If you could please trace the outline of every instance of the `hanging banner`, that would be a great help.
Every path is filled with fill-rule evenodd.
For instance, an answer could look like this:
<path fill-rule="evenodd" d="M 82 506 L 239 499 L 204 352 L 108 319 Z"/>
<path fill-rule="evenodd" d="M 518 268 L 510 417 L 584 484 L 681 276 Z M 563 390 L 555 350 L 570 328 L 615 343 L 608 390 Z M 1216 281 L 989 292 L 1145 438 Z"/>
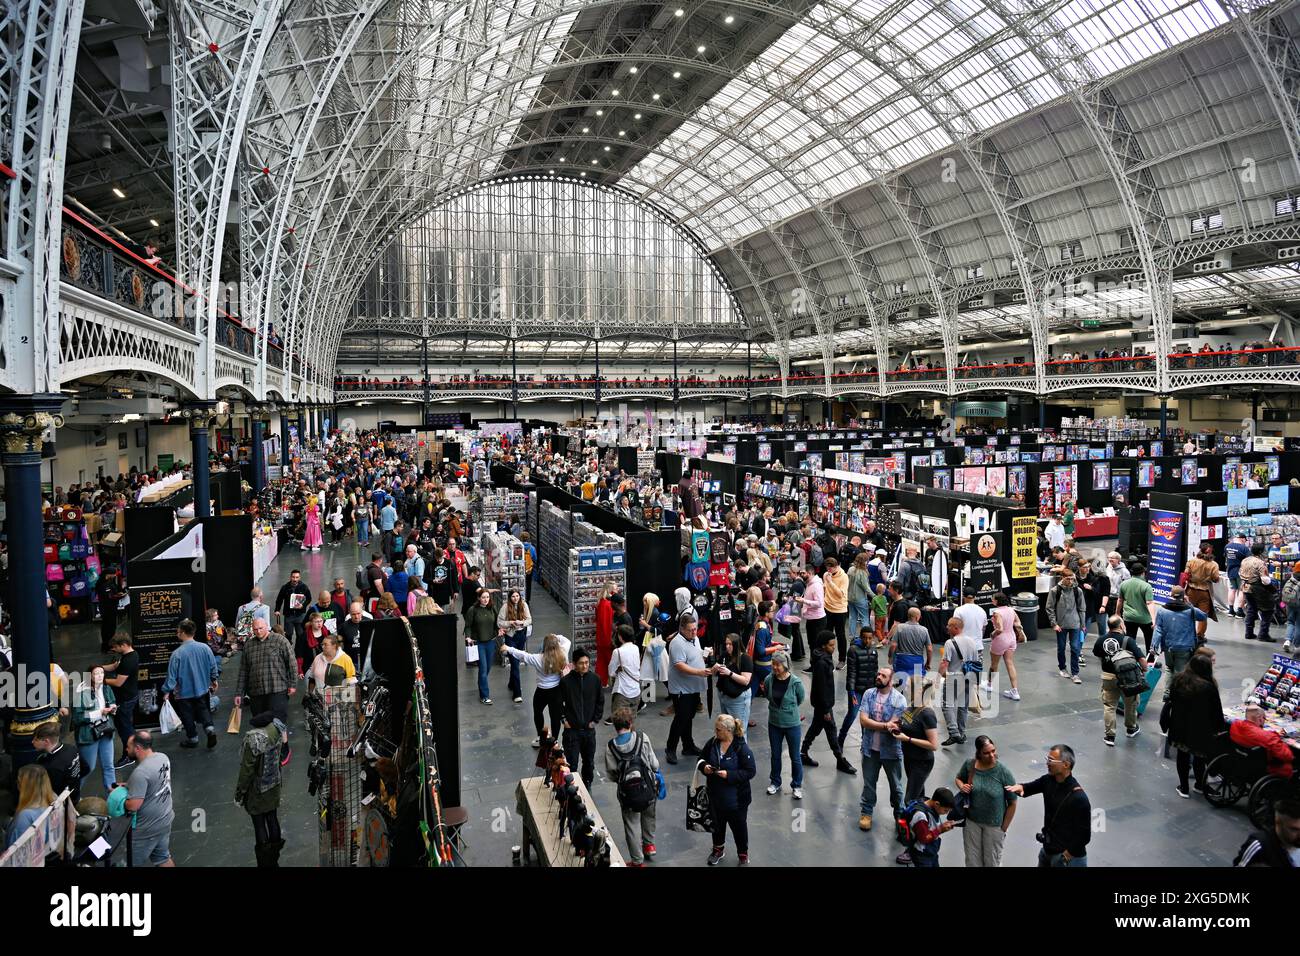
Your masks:
<path fill-rule="evenodd" d="M 168 663 L 171 653 L 179 644 L 177 626 L 181 620 L 191 617 L 192 600 L 190 583 L 137 586 L 130 587 L 131 631 L 139 658 L 141 680 L 160 681 L 166 677 Z"/>
<path fill-rule="evenodd" d="M 986 608 L 992 607 L 993 595 L 1001 590 L 1004 571 L 1002 560 L 1002 531 L 983 531 L 972 535 L 967 587 L 975 592 L 975 602 Z"/>
<path fill-rule="evenodd" d="M 1011 577 L 1015 579 L 1034 578 L 1037 572 L 1036 554 L 1037 534 L 1037 521 L 1031 514 L 1011 518 Z"/>
<path fill-rule="evenodd" d="M 1184 515 L 1173 511 L 1150 509 L 1150 560 L 1149 581 L 1157 601 L 1168 601 L 1170 597 L 1170 588 L 1176 584 L 1184 565 L 1183 559 Z"/>

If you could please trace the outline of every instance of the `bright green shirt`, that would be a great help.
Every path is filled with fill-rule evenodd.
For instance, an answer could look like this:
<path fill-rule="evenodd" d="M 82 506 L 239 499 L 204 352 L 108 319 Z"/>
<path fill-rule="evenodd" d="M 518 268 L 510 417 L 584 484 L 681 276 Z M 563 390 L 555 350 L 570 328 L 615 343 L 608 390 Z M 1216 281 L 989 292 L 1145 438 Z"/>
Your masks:
<path fill-rule="evenodd" d="M 888 613 L 888 600 L 887 595 L 877 594 L 871 598 L 871 609 L 873 614 L 879 617 L 885 617 Z"/>
<path fill-rule="evenodd" d="M 1119 594 L 1123 604 L 1123 610 L 1122 615 L 1124 620 L 1142 624 L 1151 624 L 1152 620 L 1147 604 L 1155 599 L 1151 585 L 1144 579 L 1133 576 L 1127 579 L 1120 585 Z"/>

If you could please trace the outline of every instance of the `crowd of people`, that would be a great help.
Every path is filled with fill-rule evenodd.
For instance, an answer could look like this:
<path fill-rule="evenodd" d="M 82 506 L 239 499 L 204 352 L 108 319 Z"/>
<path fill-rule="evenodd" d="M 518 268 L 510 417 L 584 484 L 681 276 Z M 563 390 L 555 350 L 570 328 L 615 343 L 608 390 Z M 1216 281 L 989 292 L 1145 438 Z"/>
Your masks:
<path fill-rule="evenodd" d="M 892 541 L 871 522 L 847 539 L 821 528 L 811 516 L 743 506 L 709 516 L 689 476 L 671 489 L 623 472 L 597 450 L 574 442 L 563 455 L 531 437 L 500 441 L 492 453 L 503 463 L 613 509 L 656 501 L 694 526 L 726 535 L 727 582 L 660 595 L 625 595 L 608 586 L 597 605 L 595 645 L 583 646 L 558 633 L 535 635 L 531 587 L 538 554 L 516 515 L 499 522 L 529 550 L 525 587 L 497 594 L 458 543 L 483 530 L 448 498 L 487 480 L 483 461 L 424 466 L 407 447 L 370 433 L 327 442 L 312 477 L 283 482 L 281 506 L 308 524 L 314 506 L 339 545 L 361 548 L 359 579 L 309 582 L 295 569 L 270 603 L 256 587 L 231 624 L 182 622 L 163 688 L 189 749 L 218 744 L 209 701 L 227 668 L 235 670 L 234 707 L 248 706 L 251 724 L 242 739 L 236 798 L 252 818 L 258 865 L 274 866 L 285 843 L 277 815 L 282 768 L 293 756 L 287 704 L 296 693 L 373 677 L 370 661 L 356 659 L 361 622 L 368 618 L 456 613 L 464 640 L 477 651 L 479 701 L 490 707 L 501 665 L 507 699 L 522 707 L 531 673 L 534 747 L 554 735 L 585 786 L 610 786 L 621 811 L 628 864 L 642 867 L 657 857 L 655 800 L 645 801 L 646 782 L 685 759 L 695 766 L 709 798 L 710 866 L 725 860 L 729 838 L 741 865 L 751 861 L 748 820 L 756 779 L 768 798 L 801 801 L 824 735 L 835 772 L 860 779 L 858 828 L 879 830 L 882 774 L 888 793 L 888 830 L 904 842 L 898 863 L 937 867 L 942 837 L 960 827 L 966 866 L 998 866 L 1021 798 L 1044 797 L 1038 866 L 1086 866 L 1093 837 L 1090 805 L 1072 745 L 1055 743 L 1044 754 L 1046 772 L 1027 779 L 1002 762 L 993 734 L 972 731 L 999 692 L 1014 708 L 1025 692 L 1014 659 L 1027 634 L 1004 593 L 986 609 L 968 591 L 948 616 L 938 613 L 949 588 L 930 578 L 935 542 Z M 1203 622 L 1216 613 L 1208 591 L 1221 575 L 1211 553 L 1197 555 L 1166 603 L 1156 603 L 1143 567 L 1114 552 L 1097 564 L 1074 546 L 1069 506 L 1045 528 L 1039 554 L 1055 582 L 1046 598 L 1061 677 L 1080 685 L 1089 657 L 1097 663 L 1103 742 L 1115 747 L 1121 709 L 1127 738 L 1137 737 L 1150 668 L 1167 674 L 1160 723 L 1175 754 L 1179 798 L 1205 791 L 1206 762 L 1224 733 L 1269 751 L 1271 773 L 1293 776 L 1292 752 L 1252 707 L 1242 720 L 1226 722 Z M 43 780 L 27 773 L 21 813 L 98 770 L 107 796 L 123 789 L 115 773 L 132 766 L 122 812 L 148 806 L 141 862 L 168 863 L 172 765 L 130 721 L 138 693 L 130 637 L 112 637 L 113 655 L 74 693 L 71 745 L 57 720 L 36 734 Z M 1294 855 L 1300 831 L 1300 809 L 1290 797 L 1277 803 L 1275 828 L 1252 833 L 1238 857 L 1242 865 L 1273 865 Z M 1263 622 L 1269 565 L 1266 551 L 1229 564 L 1231 595 Z M 663 741 L 653 740 L 643 718 L 647 686 L 667 692 L 670 723 Z M 857 760 L 848 751 L 855 726 L 859 735 Z M 1096 641 L 1085 653 L 1084 638 L 1096 626 Z"/>

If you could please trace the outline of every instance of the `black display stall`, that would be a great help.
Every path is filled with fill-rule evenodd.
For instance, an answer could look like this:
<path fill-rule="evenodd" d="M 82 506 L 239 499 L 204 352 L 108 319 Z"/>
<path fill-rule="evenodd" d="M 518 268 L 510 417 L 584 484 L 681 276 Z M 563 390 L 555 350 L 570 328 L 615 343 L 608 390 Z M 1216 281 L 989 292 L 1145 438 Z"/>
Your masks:
<path fill-rule="evenodd" d="M 151 549 L 161 541 L 175 532 L 176 526 L 175 509 L 171 507 L 159 506 L 131 507 L 124 509 L 124 526 L 123 559 L 127 564 L 142 553 Z"/>
<path fill-rule="evenodd" d="M 242 506 L 242 496 L 241 473 L 234 471 L 224 471 L 222 472 L 213 472 L 210 477 L 210 489 L 214 504 L 214 514 L 221 514 L 222 512 L 239 510 Z"/>
<path fill-rule="evenodd" d="M 625 574 L 630 606 L 648 591 L 661 595 L 670 595 L 681 583 L 680 534 L 675 528 L 654 531 L 599 506 L 584 501 L 538 478 L 533 486 L 539 502 L 549 501 L 564 510 L 580 516 L 597 528 L 623 537 L 625 544 Z M 489 470 L 491 480 L 496 487 L 516 488 L 517 471 L 505 466 L 494 463 Z M 540 555 L 548 545 L 539 529 L 540 507 L 533 510 L 528 528 Z"/>
<path fill-rule="evenodd" d="M 430 707 L 441 781 L 441 797 L 444 807 L 461 806 L 462 798 L 458 682 L 461 642 L 456 634 L 456 615 L 418 615 L 408 618 L 419 649 L 425 688 Z M 409 637 L 400 619 L 363 621 L 360 631 L 361 644 L 355 664 L 359 671 L 368 655 L 374 672 L 387 683 L 394 707 L 401 714 L 410 700 L 415 673 Z"/>

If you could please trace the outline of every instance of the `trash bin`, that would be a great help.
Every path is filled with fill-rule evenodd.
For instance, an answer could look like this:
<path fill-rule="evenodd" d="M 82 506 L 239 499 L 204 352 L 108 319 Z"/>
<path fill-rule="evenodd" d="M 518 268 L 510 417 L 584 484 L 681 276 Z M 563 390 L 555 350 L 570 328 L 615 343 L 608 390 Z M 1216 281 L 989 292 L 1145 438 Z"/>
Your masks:
<path fill-rule="evenodd" d="M 1031 641 L 1037 640 L 1038 634 L 1038 622 L 1039 601 L 1036 594 L 1029 592 L 1021 592 L 1012 597 L 1012 605 L 1018 616 L 1027 639 Z"/>

